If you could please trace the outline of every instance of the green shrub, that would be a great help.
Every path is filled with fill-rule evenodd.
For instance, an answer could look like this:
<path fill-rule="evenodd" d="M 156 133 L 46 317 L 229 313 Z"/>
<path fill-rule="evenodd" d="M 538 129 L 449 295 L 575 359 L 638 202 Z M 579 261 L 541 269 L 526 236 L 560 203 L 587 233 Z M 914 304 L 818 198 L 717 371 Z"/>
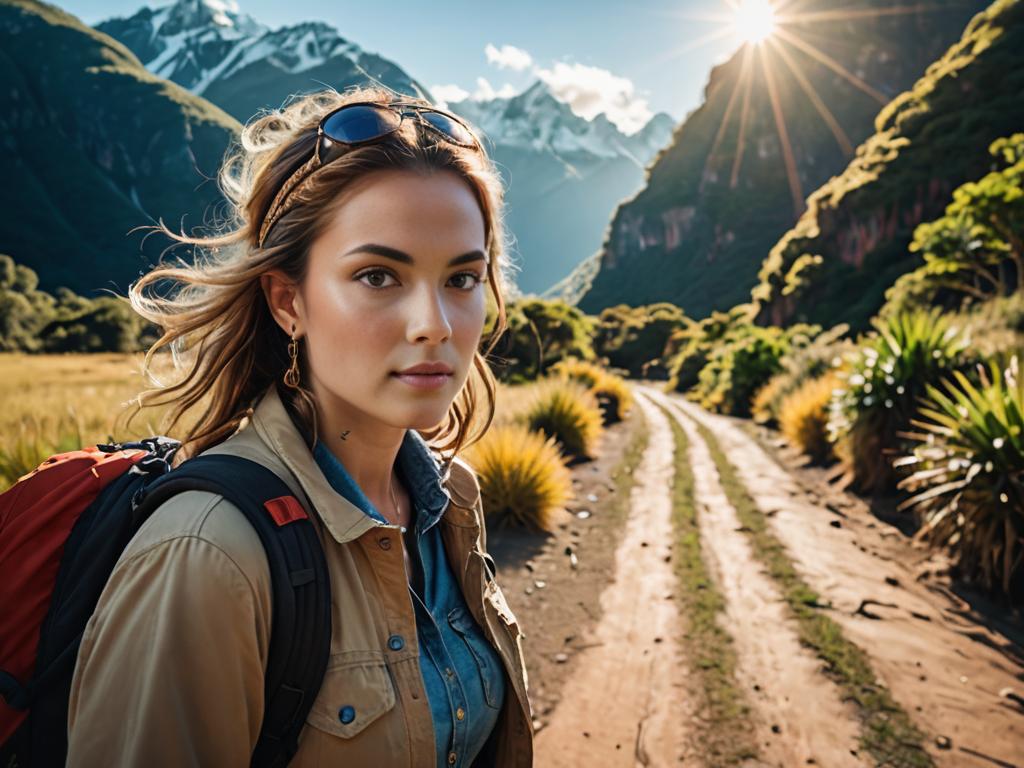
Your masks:
<path fill-rule="evenodd" d="M 910 453 L 894 462 L 899 466 L 913 468 L 913 473 L 899 481 L 899 487 L 915 493 L 899 507 L 915 509 L 923 523 L 916 536 L 934 547 L 949 547 L 955 558 L 955 567 L 961 576 L 1016 599 L 1024 597 L 1024 402 L 1024 380 L 1021 376 L 1019 356 L 1013 354 L 1004 368 L 997 359 L 989 362 L 987 375 L 984 365 L 977 365 L 981 385 L 975 386 L 961 371 L 953 371 L 954 380 L 944 379 L 942 389 L 928 385 L 925 403 L 913 423 L 924 431 L 908 434 L 917 441 Z"/>
<path fill-rule="evenodd" d="M 56 297 L 38 289 L 38 274 L 29 267 L 18 264 L 8 255 L 0 254 L 0 351 L 17 352 L 129 352 L 141 349 L 147 334 L 151 336 L 156 328 L 135 313 L 124 297 L 103 296 L 92 299 L 79 296 L 66 288 L 58 288 Z"/>
<path fill-rule="evenodd" d="M 841 339 L 849 330 L 848 324 L 840 324 L 817 335 L 803 334 L 793 337 L 793 347 L 780 359 L 781 370 L 770 379 L 757 393 L 753 399 L 751 409 L 754 420 L 767 425 L 775 425 L 779 423 L 783 400 L 802 387 L 807 381 L 816 379 L 842 366 L 843 356 L 851 352 L 854 345 L 849 339 Z"/>
<path fill-rule="evenodd" d="M 785 330 L 771 327 L 748 326 L 733 333 L 727 342 L 712 352 L 707 363 L 700 372 L 697 386 L 693 393 L 693 399 L 709 410 L 739 416 L 749 416 L 752 397 L 773 375 L 781 369 L 780 360 L 788 349 L 789 342 Z"/>
<path fill-rule="evenodd" d="M 663 357 L 667 368 L 668 382 L 665 386 L 665 391 L 687 392 L 698 385 L 700 372 L 707 364 L 713 350 L 719 348 L 737 333 L 751 326 L 750 311 L 746 305 L 740 305 L 726 312 L 716 311 L 709 316 L 697 322 L 689 321 L 687 325 L 670 334 Z"/>
<path fill-rule="evenodd" d="M 990 298 L 1024 292 L 1024 176 L 1024 132 L 992 142 L 988 152 L 1007 166 L 957 188 L 943 216 L 917 226 L 908 250 L 923 255 L 924 265 L 900 277 L 886 293 L 887 302 L 880 314 L 887 314 L 910 307 L 936 304 L 955 309 L 966 303 L 984 302 Z"/>
<path fill-rule="evenodd" d="M 661 302 L 633 308 L 623 305 L 607 308 L 600 313 L 595 334 L 595 352 L 608 360 L 609 365 L 626 370 L 631 377 L 642 377 L 645 365 L 662 357 L 669 339 L 672 334 L 690 323 L 682 309 L 670 303 Z"/>
<path fill-rule="evenodd" d="M 506 308 L 508 328 L 495 346 L 493 354 L 497 359 L 493 366 L 496 378 L 511 384 L 531 381 L 545 374 L 551 366 L 568 357 L 591 360 L 595 357 L 591 339 L 596 320 L 562 301 L 529 298 L 511 302 Z"/>
<path fill-rule="evenodd" d="M 893 455 L 902 451 L 897 432 L 907 428 L 915 412 L 918 400 L 929 383 L 937 383 L 940 377 L 957 366 L 968 341 L 968 335 L 938 308 L 901 313 L 885 319 L 873 318 L 872 323 L 877 333 L 864 340 L 848 358 L 849 368 L 839 376 L 843 379 L 833 393 L 828 424 L 829 437 L 846 468 L 847 477 L 857 490 L 868 494 L 894 490 L 897 477 L 891 465 Z"/>

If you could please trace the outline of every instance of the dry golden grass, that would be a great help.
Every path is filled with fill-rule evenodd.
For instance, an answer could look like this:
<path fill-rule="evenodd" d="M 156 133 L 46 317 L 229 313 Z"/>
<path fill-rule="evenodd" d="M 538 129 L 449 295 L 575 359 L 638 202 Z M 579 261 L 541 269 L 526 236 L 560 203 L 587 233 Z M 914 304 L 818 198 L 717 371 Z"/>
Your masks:
<path fill-rule="evenodd" d="M 496 398 L 495 415 L 493 425 L 512 423 L 524 423 L 527 414 L 535 398 L 542 380 L 516 385 L 510 385 L 499 382 Z"/>
<path fill-rule="evenodd" d="M 489 528 L 523 527 L 538 531 L 551 531 L 557 514 L 573 496 L 571 477 L 555 440 L 518 423 L 506 422 L 492 427 L 483 439 L 469 448 L 465 457 L 478 475 Z"/>
<path fill-rule="evenodd" d="M 30 355 L 18 353 L 1 353 L 0 361 L 0 486 L 5 487 L 34 468 L 49 455 L 115 439 L 122 442 L 163 433 L 169 406 L 147 408 L 127 426 L 128 417 L 136 410 L 130 401 L 150 386 L 142 375 L 143 354 L 94 354 Z M 152 370 L 159 376 L 169 376 L 172 370 L 168 356 L 158 356 Z"/>
<path fill-rule="evenodd" d="M 170 406 L 148 407 L 127 426 L 128 417 L 136 410 L 130 401 L 151 386 L 142 376 L 143 354 L 92 354 L 32 355 L 17 353 L 0 353 L 0 488 L 5 488 L 20 476 L 30 471 L 49 455 L 111 440 L 129 441 L 165 432 Z M 499 383 L 494 425 L 520 421 L 534 399 L 537 382 L 513 387 Z M 152 370 L 161 380 L 174 378 L 169 354 L 155 356 Z M 169 437 L 181 438 L 189 423 L 187 414 Z"/>
<path fill-rule="evenodd" d="M 782 400 L 779 418 L 779 425 L 783 434 L 790 442 L 798 447 L 815 462 L 824 463 L 834 458 L 832 444 L 828 441 L 827 426 L 829 414 L 829 405 L 833 391 L 839 384 L 839 380 L 835 373 L 831 371 L 819 378 L 809 379 Z"/>
<path fill-rule="evenodd" d="M 526 416 L 526 423 L 529 428 L 543 432 L 552 437 L 559 443 L 562 452 L 570 461 L 596 459 L 603 431 L 602 413 L 595 395 L 586 385 L 576 380 L 552 377 L 542 381 Z"/>

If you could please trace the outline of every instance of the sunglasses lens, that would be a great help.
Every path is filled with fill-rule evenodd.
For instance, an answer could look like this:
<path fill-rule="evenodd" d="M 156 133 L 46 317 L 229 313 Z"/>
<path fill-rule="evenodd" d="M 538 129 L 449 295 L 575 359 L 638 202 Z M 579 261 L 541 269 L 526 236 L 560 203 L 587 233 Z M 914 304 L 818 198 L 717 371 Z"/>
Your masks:
<path fill-rule="evenodd" d="M 464 145 L 471 145 L 475 144 L 475 138 L 463 125 L 442 113 L 430 111 L 423 111 L 421 114 L 423 119 L 442 132 L 453 139 L 456 143 Z"/>
<path fill-rule="evenodd" d="M 392 131 L 400 124 L 401 116 L 390 110 L 378 108 L 370 105 L 357 105 L 341 109 L 326 120 L 323 126 L 324 135 L 333 140 L 348 143 L 355 143 L 375 139 Z"/>

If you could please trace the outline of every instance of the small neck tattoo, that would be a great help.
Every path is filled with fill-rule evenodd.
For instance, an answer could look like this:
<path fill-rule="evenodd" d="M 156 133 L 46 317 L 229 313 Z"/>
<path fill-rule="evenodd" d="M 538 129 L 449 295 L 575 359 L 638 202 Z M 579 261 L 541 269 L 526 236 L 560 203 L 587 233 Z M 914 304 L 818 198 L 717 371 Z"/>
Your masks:
<path fill-rule="evenodd" d="M 351 430 L 346 430 L 340 434 L 340 437 L 343 441 L 347 439 L 347 437 L 350 433 Z"/>

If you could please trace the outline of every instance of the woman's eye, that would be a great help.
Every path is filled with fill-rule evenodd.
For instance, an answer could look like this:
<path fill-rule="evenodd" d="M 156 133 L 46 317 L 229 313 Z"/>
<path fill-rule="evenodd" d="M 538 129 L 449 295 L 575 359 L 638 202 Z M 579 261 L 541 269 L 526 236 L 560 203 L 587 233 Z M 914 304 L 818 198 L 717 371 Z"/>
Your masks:
<path fill-rule="evenodd" d="M 380 283 L 379 281 L 384 278 L 393 277 L 390 273 L 382 269 L 375 269 L 366 271 L 359 275 L 355 279 L 362 280 L 365 278 L 372 278 L 370 282 L 364 283 L 374 288 L 378 288 L 391 287 Z"/>
<path fill-rule="evenodd" d="M 464 282 L 461 286 L 456 286 L 466 290 L 470 290 L 476 287 L 480 284 L 483 278 L 479 273 L 468 271 L 465 272 L 460 272 L 453 276 L 452 280 L 457 280 L 460 278 L 469 278 L 473 281 L 467 288 Z"/>
<path fill-rule="evenodd" d="M 354 278 L 373 288 L 378 289 L 393 287 L 393 285 L 384 283 L 385 279 L 394 277 L 390 272 L 384 269 L 378 268 L 364 271 Z M 466 271 L 454 274 L 450 280 L 457 281 L 455 287 L 465 291 L 473 290 L 484 280 L 484 276 L 474 271 Z M 467 278 L 473 282 L 467 284 Z"/>

